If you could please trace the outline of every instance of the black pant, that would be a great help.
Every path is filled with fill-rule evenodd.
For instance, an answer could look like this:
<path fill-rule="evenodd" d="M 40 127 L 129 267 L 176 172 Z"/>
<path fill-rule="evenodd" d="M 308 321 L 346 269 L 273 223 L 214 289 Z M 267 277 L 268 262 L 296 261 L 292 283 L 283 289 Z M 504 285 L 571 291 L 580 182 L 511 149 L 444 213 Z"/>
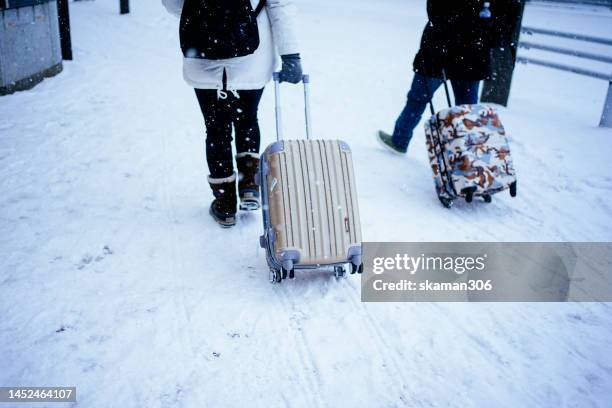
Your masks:
<path fill-rule="evenodd" d="M 204 118 L 206 129 L 206 153 L 210 176 L 214 178 L 223 178 L 231 176 L 234 171 L 232 151 L 232 124 L 235 132 L 236 146 L 236 153 L 258 153 L 260 145 L 260 133 L 257 115 L 258 107 L 264 88 L 257 90 L 245 90 L 237 91 L 238 97 L 229 91 L 222 91 L 203 89 L 194 89 Z M 224 100 L 222 96 L 227 96 Z"/>

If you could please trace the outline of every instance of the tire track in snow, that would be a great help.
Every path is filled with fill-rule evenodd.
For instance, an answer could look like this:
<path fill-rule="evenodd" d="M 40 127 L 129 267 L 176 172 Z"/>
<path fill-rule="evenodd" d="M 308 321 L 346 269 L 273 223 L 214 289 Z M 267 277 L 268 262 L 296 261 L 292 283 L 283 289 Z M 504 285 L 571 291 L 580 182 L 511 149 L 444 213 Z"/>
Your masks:
<path fill-rule="evenodd" d="M 301 379 L 299 386 L 303 384 L 307 385 L 310 392 L 304 394 L 304 401 L 308 401 L 310 396 L 313 399 L 306 405 L 310 407 L 322 407 L 327 406 L 320 394 L 323 387 L 320 376 L 320 372 L 317 365 L 312 351 L 306 339 L 301 323 L 297 322 L 296 327 L 293 327 L 293 343 L 296 347 L 294 349 L 298 356 L 300 370 L 295 370 Z M 295 316 L 296 306 L 286 293 L 286 286 L 278 289 L 282 310 L 291 311 L 293 317 Z M 310 316 L 306 312 L 305 316 Z"/>
<path fill-rule="evenodd" d="M 413 400 L 408 393 L 405 384 L 409 384 L 404 371 L 395 360 L 387 357 L 389 350 L 398 350 L 386 341 L 383 335 L 384 331 L 377 323 L 361 302 L 356 301 L 354 296 L 361 296 L 351 283 L 346 281 L 350 288 L 343 287 L 341 291 L 349 298 L 354 310 L 360 311 L 359 315 L 363 317 L 362 321 L 365 330 L 358 335 L 374 340 L 374 353 L 384 363 L 385 372 L 390 384 L 396 384 L 396 388 L 399 392 L 399 398 L 404 406 L 418 406 L 418 402 Z M 294 338 L 301 368 L 316 375 L 314 380 L 309 376 L 300 375 L 302 384 L 308 385 L 309 391 L 315 398 L 315 405 L 309 402 L 308 406 L 327 406 L 322 394 L 323 385 L 313 352 L 299 323 L 293 337 Z M 300 311 L 309 317 L 312 309 L 307 301 L 298 307 L 287 292 L 289 287 L 279 287 L 281 303 L 283 310 Z M 345 283 L 340 280 L 337 284 Z M 392 373 L 387 371 L 393 369 Z"/>
<path fill-rule="evenodd" d="M 372 338 L 376 340 L 376 349 L 377 353 L 381 358 L 386 367 L 392 367 L 397 375 L 388 374 L 388 377 L 392 379 L 397 385 L 400 392 L 400 400 L 407 406 L 416 406 L 417 402 L 410 397 L 406 388 L 409 382 L 404 371 L 394 358 L 388 358 L 389 350 L 393 350 L 402 355 L 397 348 L 389 343 L 383 335 L 384 331 L 372 316 L 362 302 L 355 300 L 355 296 L 359 297 L 361 295 L 352 283 L 347 281 L 343 286 L 343 290 L 354 306 L 355 310 L 359 310 L 360 314 L 363 318 L 362 320 L 374 335 Z M 397 381 L 398 376 L 402 381 Z"/>
<path fill-rule="evenodd" d="M 180 311 L 181 319 L 174 320 L 174 325 L 177 329 L 182 345 L 181 350 L 188 349 L 191 355 L 190 364 L 194 364 L 191 369 L 199 373 L 203 374 L 208 371 L 201 365 L 201 356 L 194 344 L 192 335 L 189 329 L 191 326 L 191 318 L 185 302 L 185 289 L 184 278 L 181 272 L 186 270 L 183 264 L 183 256 L 176 228 L 176 211 L 172 201 L 171 196 L 168 192 L 168 174 L 170 174 L 171 169 L 168 163 L 168 157 L 166 153 L 169 149 L 164 134 L 160 137 L 162 156 L 161 183 L 162 209 L 169 224 L 171 243 L 171 259 L 169 263 L 169 267 L 172 279 L 176 279 L 179 281 L 178 290 L 180 297 L 170 295 L 174 304 L 176 309 Z M 191 381 L 194 376 L 190 375 L 187 380 Z M 205 375 L 199 375 L 198 378 L 205 378 Z"/>

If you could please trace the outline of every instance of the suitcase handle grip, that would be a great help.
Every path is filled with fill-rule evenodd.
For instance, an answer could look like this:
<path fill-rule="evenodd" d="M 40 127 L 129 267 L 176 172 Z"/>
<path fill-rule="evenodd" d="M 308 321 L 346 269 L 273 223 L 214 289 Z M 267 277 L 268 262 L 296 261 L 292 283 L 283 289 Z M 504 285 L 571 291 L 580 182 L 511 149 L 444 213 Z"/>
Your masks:
<path fill-rule="evenodd" d="M 275 111 L 276 125 L 277 141 L 283 140 L 282 116 L 282 112 L 280 92 L 280 72 L 274 72 L 273 75 L 275 95 Z M 305 73 L 302 77 L 302 81 L 304 88 L 304 107 L 306 131 L 306 138 L 310 140 L 311 134 L 311 125 L 310 102 L 310 76 Z"/>

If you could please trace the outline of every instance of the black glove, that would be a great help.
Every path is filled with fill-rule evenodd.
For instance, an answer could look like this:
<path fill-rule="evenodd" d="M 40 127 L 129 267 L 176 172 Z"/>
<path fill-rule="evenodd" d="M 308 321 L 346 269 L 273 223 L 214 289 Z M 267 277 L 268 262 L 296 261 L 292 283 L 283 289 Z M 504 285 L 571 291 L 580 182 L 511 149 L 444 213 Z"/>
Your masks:
<path fill-rule="evenodd" d="M 282 63 L 282 68 L 280 72 L 280 82 L 287 82 L 295 84 L 299 83 L 302 79 L 302 75 L 303 73 L 301 65 L 300 54 L 296 54 L 281 55 Z"/>

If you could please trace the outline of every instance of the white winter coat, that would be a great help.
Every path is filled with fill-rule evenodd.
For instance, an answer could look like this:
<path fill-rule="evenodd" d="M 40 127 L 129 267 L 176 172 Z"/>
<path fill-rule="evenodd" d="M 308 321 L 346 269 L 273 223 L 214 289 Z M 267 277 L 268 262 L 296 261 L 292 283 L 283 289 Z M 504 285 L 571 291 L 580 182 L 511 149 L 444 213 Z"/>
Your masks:
<path fill-rule="evenodd" d="M 277 55 L 295 54 L 299 52 L 294 29 L 294 8 L 291 0 L 267 0 L 265 7 L 259 15 L 257 19 L 259 31 L 260 45 L 254 53 L 246 56 L 222 60 L 211 60 L 191 58 L 184 58 L 183 67 L 183 76 L 187 83 L 195 88 L 204 89 L 223 89 L 223 69 L 227 70 L 227 90 L 246 90 L 263 88 L 270 79 L 277 62 Z M 184 0 L 162 0 L 163 4 L 171 14 L 180 17 Z M 257 7 L 259 0 L 251 0 L 253 10 Z"/>

